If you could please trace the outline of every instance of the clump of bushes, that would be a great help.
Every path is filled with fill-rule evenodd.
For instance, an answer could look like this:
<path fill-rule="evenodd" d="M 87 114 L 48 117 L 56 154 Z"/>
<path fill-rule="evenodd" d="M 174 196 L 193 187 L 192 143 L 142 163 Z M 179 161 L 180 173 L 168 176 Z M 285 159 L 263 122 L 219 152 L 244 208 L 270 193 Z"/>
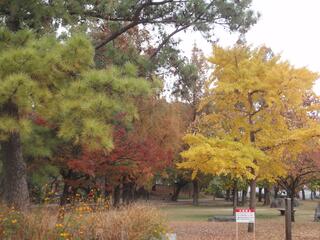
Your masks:
<path fill-rule="evenodd" d="M 116 209 L 102 210 L 103 209 L 94 210 L 90 205 L 82 204 L 68 210 L 64 209 L 50 208 L 33 209 L 26 213 L 19 212 L 14 209 L 10 209 L 3 207 L 0 208 L 0 239 L 7 240 L 19 240 L 23 239 L 38 240 L 132 240 L 153 240 L 162 239 L 167 229 L 164 216 L 155 207 L 148 205 L 134 204 Z"/>

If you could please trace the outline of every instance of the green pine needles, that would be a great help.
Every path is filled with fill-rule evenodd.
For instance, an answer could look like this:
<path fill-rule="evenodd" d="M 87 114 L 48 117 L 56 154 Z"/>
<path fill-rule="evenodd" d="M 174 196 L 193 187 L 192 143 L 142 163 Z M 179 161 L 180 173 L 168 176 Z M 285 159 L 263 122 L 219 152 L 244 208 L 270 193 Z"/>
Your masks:
<path fill-rule="evenodd" d="M 123 115 L 122 120 L 127 123 L 131 122 L 137 115 L 133 98 L 146 95 L 152 90 L 150 84 L 142 78 L 137 77 L 137 69 L 131 64 L 126 64 L 121 68 L 112 66 L 107 69 L 95 70 L 93 61 L 94 51 L 90 42 L 84 35 L 78 35 L 71 37 L 64 42 L 60 42 L 53 37 L 48 36 L 38 39 L 29 31 L 20 31 L 15 34 L 1 28 L 0 33 L 0 119 L 1 123 L 0 130 L 0 139 L 5 140 L 11 132 L 19 132 L 25 140 L 34 133 L 32 127 L 35 123 L 35 117 L 44 119 L 44 124 L 55 130 L 59 138 L 78 144 L 84 144 L 90 147 L 112 147 L 112 122 L 119 114 Z"/>

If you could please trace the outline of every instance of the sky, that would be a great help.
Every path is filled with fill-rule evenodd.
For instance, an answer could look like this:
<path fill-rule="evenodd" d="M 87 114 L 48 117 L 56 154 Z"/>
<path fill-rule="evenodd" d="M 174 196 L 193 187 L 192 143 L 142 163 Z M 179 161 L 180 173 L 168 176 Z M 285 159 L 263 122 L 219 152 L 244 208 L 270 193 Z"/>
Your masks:
<path fill-rule="evenodd" d="M 311 70 L 316 72 L 320 72 L 320 34 L 319 30 L 320 16 L 320 0 L 253 0 L 252 5 L 252 9 L 260 12 L 261 16 L 257 24 L 252 27 L 246 35 L 246 41 L 254 47 L 265 45 L 270 48 L 276 53 L 280 53 L 283 60 L 287 60 L 296 67 L 306 67 Z M 193 43 L 196 42 L 197 46 L 203 50 L 208 57 L 212 52 L 212 46 L 203 39 L 200 34 L 192 33 L 181 34 L 182 42 L 181 47 L 186 53 L 190 53 Z M 219 44 L 223 46 L 231 46 L 238 40 L 238 35 L 230 33 L 222 29 L 217 29 L 216 36 L 219 40 Z M 315 92 L 320 96 L 320 80 L 318 80 L 314 88 Z"/>

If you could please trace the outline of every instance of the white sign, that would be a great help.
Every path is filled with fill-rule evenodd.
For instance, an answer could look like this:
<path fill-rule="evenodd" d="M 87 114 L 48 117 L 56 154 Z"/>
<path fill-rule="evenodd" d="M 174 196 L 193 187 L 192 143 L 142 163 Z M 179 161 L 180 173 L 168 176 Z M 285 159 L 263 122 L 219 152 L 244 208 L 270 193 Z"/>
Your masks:
<path fill-rule="evenodd" d="M 236 222 L 239 223 L 254 223 L 255 221 L 255 210 L 253 209 L 236 209 L 235 214 L 236 212 Z"/>

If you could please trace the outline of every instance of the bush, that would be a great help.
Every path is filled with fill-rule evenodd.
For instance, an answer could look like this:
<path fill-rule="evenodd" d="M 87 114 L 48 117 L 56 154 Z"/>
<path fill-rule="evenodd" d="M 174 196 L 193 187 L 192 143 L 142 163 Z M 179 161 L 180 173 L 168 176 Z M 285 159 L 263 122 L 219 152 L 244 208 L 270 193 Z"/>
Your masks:
<path fill-rule="evenodd" d="M 90 206 L 83 204 L 69 210 L 59 209 L 61 210 L 47 208 L 35 209 L 25 214 L 23 214 L 13 209 L 1 208 L 0 213 L 0 239 L 7 240 L 19 240 L 23 239 L 32 240 L 118 240 L 154 240 L 161 239 L 166 231 L 165 219 L 156 208 L 148 205 L 135 204 L 117 209 L 93 211 Z"/>

